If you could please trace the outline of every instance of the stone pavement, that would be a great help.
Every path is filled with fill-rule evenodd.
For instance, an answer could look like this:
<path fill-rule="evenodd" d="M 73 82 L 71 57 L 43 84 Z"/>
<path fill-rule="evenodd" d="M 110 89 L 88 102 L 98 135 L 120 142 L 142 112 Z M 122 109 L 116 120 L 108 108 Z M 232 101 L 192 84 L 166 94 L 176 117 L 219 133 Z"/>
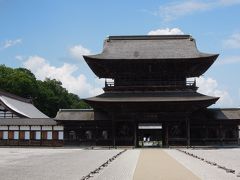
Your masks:
<path fill-rule="evenodd" d="M 199 180 L 199 178 L 186 168 L 171 157 L 165 152 L 163 150 L 157 149 L 144 149 L 146 150 L 141 150 L 141 152 L 136 169 L 134 175 L 134 180 L 182 180 L 180 179 L 189 180 Z"/>

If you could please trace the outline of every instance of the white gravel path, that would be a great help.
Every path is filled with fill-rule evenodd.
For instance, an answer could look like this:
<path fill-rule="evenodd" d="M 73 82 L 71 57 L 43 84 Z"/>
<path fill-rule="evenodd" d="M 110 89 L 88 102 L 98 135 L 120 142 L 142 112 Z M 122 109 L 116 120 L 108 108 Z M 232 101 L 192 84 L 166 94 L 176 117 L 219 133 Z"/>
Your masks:
<path fill-rule="evenodd" d="M 229 148 L 227 149 L 189 149 L 185 149 L 185 151 L 192 153 L 200 157 L 202 157 L 208 160 L 208 161 L 215 162 L 220 165 L 232 169 L 236 170 L 237 175 L 239 172 L 240 174 L 240 148 Z"/>
<path fill-rule="evenodd" d="M 7 180 L 66 180 L 78 180 L 99 166 L 113 156 L 120 152 L 122 150 L 92 150 L 70 149 L 45 149 L 11 148 L 0 148 L 1 159 L 0 164 L 0 179 Z"/>
<path fill-rule="evenodd" d="M 139 153 L 140 155 L 140 150 L 128 150 L 125 152 L 116 159 L 108 166 L 104 169 L 97 175 L 93 178 L 91 179 L 98 180 L 132 180 L 133 178 L 134 172 L 138 161 Z"/>
<path fill-rule="evenodd" d="M 240 180 L 236 175 L 237 174 L 227 173 L 225 171 L 214 166 L 207 164 L 207 163 L 178 151 L 173 149 L 166 149 L 164 151 L 174 158 L 180 163 L 190 170 L 196 175 L 200 178 L 204 180 Z M 236 154 L 229 155 L 232 153 L 228 151 L 224 151 L 225 149 L 223 150 L 219 150 L 224 154 L 229 154 L 221 157 L 218 154 L 213 151 L 212 152 L 212 156 L 216 156 L 216 158 L 223 159 L 220 161 L 224 162 L 228 162 L 231 163 L 232 159 L 228 160 L 229 159 L 225 159 L 229 156 L 239 156 L 235 159 L 238 159 L 238 163 L 240 163 L 240 151 L 238 150 L 234 153 L 238 152 L 238 155 Z M 202 156 L 206 150 L 198 150 L 200 151 L 192 150 L 188 150 L 191 151 L 194 155 L 197 151 L 199 155 L 200 156 L 204 158 L 206 158 Z M 234 164 L 237 161 L 233 161 Z"/>
<path fill-rule="evenodd" d="M 27 159 L 35 156 L 40 156 L 63 153 L 67 153 L 82 150 L 80 149 L 70 149 L 52 148 L 9 148 L 1 147 L 0 150 L 0 156 L 1 154 L 0 163 L 0 167 L 5 167 L 9 165 L 18 164 L 16 163 L 21 163 L 21 160 Z"/>

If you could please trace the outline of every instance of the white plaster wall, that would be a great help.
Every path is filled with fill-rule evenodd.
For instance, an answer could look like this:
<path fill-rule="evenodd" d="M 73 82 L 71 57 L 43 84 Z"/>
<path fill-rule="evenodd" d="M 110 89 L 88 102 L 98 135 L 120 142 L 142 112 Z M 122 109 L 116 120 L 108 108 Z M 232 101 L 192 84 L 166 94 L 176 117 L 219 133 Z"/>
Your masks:
<path fill-rule="evenodd" d="M 42 130 L 52 130 L 52 126 L 42 126 Z"/>
<path fill-rule="evenodd" d="M 20 130 L 30 130 L 30 126 L 20 126 Z"/>
<path fill-rule="evenodd" d="M 9 126 L 9 130 L 19 130 L 19 127 L 17 126 Z"/>
<path fill-rule="evenodd" d="M 41 127 L 39 126 L 31 126 L 31 130 L 41 130 Z"/>
<path fill-rule="evenodd" d="M 64 130 L 64 127 L 62 126 L 53 126 L 53 129 L 56 130 Z"/>
<path fill-rule="evenodd" d="M 8 126 L 0 126 L 0 130 L 8 130 Z"/>

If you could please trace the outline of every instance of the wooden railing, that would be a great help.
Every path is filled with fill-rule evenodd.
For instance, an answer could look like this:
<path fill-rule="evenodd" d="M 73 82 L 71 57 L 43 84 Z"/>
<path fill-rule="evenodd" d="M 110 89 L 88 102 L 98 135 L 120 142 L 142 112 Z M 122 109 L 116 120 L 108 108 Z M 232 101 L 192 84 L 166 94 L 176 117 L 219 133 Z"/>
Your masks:
<path fill-rule="evenodd" d="M 195 80 L 193 81 L 186 81 L 184 84 L 184 81 L 146 81 L 142 84 L 134 82 L 135 81 L 131 82 L 122 83 L 118 86 L 132 86 L 136 87 L 140 86 L 138 87 L 149 86 L 157 86 L 162 87 L 166 86 L 179 87 L 179 86 L 186 87 L 196 87 L 196 82 Z M 115 85 L 114 81 L 105 81 L 105 87 L 114 87 Z"/>

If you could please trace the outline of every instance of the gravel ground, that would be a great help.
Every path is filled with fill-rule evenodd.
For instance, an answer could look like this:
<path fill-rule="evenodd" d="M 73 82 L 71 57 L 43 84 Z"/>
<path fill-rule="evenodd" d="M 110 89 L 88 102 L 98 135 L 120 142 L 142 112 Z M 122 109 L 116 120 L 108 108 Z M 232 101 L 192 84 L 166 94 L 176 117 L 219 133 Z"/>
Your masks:
<path fill-rule="evenodd" d="M 133 179 L 133 175 L 138 161 L 139 153 L 140 155 L 140 150 L 128 150 L 121 155 L 108 166 L 96 176 L 95 176 L 94 180 L 131 180 Z"/>
<path fill-rule="evenodd" d="M 167 149 L 163 151 L 165 151 L 183 165 L 190 170 L 200 178 L 206 180 L 224 180 L 228 179 L 229 180 L 240 180 L 240 178 L 235 175 L 237 174 L 228 173 L 225 171 L 214 166 L 207 164 L 207 163 L 178 151 L 173 149 Z M 219 162 L 219 165 L 223 165 L 227 167 L 231 165 L 231 167 L 239 167 L 240 161 L 240 149 L 219 149 L 209 150 L 203 149 L 195 150 L 185 149 L 181 149 L 190 152 L 203 158 L 207 160 L 212 161 Z"/>
<path fill-rule="evenodd" d="M 88 150 L 73 148 L 61 148 L 63 149 L 55 148 L 4 148 L 0 148 L 0 179 L 7 180 L 50 180 L 80 180 L 81 178 L 97 168 L 104 163 L 110 158 L 122 151 L 122 149 L 104 150 L 105 149 L 95 150 Z M 240 149 L 235 148 L 231 149 L 181 149 L 203 158 L 208 161 L 215 162 L 222 166 L 236 170 L 236 174 L 228 173 L 224 170 L 192 157 L 174 149 L 164 149 L 168 154 L 200 178 L 206 180 L 240 180 L 240 177 L 235 176 L 240 172 Z M 129 180 L 133 178 L 135 169 L 138 163 L 139 155 L 142 150 L 138 149 L 133 150 L 128 150 L 119 156 L 106 167 L 101 170 L 98 175 L 96 173 L 92 179 L 97 180 Z"/>
<path fill-rule="evenodd" d="M 1 176 L 0 179 L 9 180 L 48 180 L 79 180 L 90 172 L 113 156 L 120 152 L 122 150 L 92 150 L 70 149 L 53 149 L 37 148 L 39 149 L 31 148 L 0 148 L 1 159 L 0 162 L 0 172 Z"/>

